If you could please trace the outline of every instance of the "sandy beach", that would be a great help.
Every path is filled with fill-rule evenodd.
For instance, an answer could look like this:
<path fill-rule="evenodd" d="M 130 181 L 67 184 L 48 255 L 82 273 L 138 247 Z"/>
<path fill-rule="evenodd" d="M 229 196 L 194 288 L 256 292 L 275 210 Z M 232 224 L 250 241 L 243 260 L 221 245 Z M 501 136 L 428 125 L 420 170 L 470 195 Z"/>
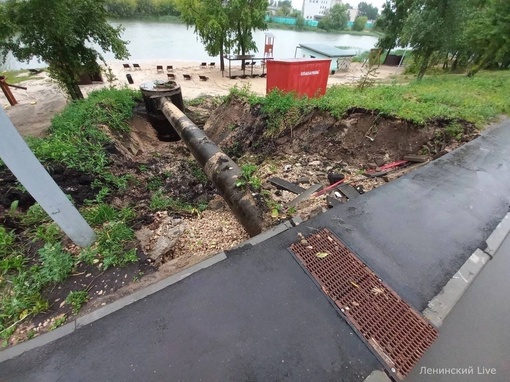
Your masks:
<path fill-rule="evenodd" d="M 145 82 L 157 80 L 168 80 L 168 73 L 175 74 L 175 80 L 180 84 L 184 99 L 192 99 L 202 95 L 209 95 L 216 96 L 227 95 L 233 86 L 243 87 L 248 86 L 250 90 L 262 96 L 266 93 L 266 78 L 260 78 L 232 79 L 228 78 L 228 62 L 224 76 L 218 67 L 201 67 L 201 62 L 162 60 L 155 60 L 145 61 L 138 61 L 117 61 L 107 63 L 116 78 L 110 85 L 106 80 L 107 76 L 103 75 L 104 83 L 80 86 L 84 95 L 106 86 L 125 87 L 136 89 Z M 27 87 L 27 90 L 11 89 L 18 102 L 16 106 L 10 106 L 4 95 L 0 92 L 0 103 L 3 107 L 20 133 L 25 136 L 42 136 L 49 126 L 52 118 L 65 107 L 67 100 L 65 96 L 55 83 L 44 72 L 38 75 L 39 79 L 25 81 L 19 85 Z M 360 63 L 352 63 L 347 71 L 330 75 L 328 79 L 328 86 L 340 84 L 355 83 L 364 73 L 364 69 Z M 401 73 L 402 68 L 381 66 L 378 70 L 378 79 L 385 79 Z M 232 74 L 241 75 L 240 65 L 232 65 Z M 253 69 L 254 74 L 263 73 L 259 62 Z M 127 73 L 133 78 L 134 84 L 128 84 Z M 123 68 L 123 63 L 130 63 L 131 69 Z M 134 63 L 139 64 L 141 69 L 132 69 Z M 172 65 L 174 70 L 167 72 L 166 66 Z M 157 71 L 157 65 L 163 66 L 164 71 Z M 191 76 L 191 80 L 184 80 L 184 74 Z M 207 81 L 200 80 L 199 76 L 207 76 Z M 249 75 L 252 69 L 247 69 Z"/>

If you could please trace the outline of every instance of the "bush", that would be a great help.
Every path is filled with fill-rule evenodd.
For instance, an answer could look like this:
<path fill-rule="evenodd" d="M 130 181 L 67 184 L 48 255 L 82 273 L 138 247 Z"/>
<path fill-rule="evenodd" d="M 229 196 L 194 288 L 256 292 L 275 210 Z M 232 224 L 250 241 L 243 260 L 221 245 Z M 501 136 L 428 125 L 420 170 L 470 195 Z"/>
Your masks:
<path fill-rule="evenodd" d="M 357 17 L 354 22 L 352 28 L 352 30 L 357 31 L 363 31 L 365 28 L 366 24 L 368 20 L 366 16 L 359 16 L 361 17 Z"/>

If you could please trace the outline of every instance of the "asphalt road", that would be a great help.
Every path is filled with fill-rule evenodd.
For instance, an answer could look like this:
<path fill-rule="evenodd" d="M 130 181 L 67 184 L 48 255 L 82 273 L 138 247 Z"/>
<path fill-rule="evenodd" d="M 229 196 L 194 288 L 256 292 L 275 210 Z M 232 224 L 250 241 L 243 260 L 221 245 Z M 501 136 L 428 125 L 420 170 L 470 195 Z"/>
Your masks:
<path fill-rule="evenodd" d="M 440 330 L 440 335 L 438 339 L 421 360 L 408 379 L 411 382 L 445 381 L 450 382 L 510 382 L 510 247 L 510 237 L 509 235 L 494 257 L 484 268 L 448 316 Z M 427 373 L 427 369 L 448 370 L 458 373 L 457 369 L 468 369 L 473 368 L 473 374 L 437 374 Z"/>
<path fill-rule="evenodd" d="M 380 367 L 374 356 L 342 319 L 285 248 L 276 243 L 237 250 L 227 259 L 211 267 L 196 273 L 180 282 L 81 329 L 47 346 L 33 350 L 17 358 L 0 364 L 0 381 L 23 382 L 155 381 L 346 381 L 362 381 L 375 368 Z"/>

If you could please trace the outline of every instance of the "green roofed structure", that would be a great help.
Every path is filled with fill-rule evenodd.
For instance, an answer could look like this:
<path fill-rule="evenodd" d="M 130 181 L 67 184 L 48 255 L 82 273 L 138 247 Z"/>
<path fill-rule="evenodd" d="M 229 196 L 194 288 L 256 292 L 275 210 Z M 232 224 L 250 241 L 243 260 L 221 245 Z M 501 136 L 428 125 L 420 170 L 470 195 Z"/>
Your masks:
<path fill-rule="evenodd" d="M 299 44 L 296 48 L 295 57 L 329 59 L 331 59 L 331 65 L 330 70 L 331 74 L 335 74 L 336 71 L 347 71 L 351 62 L 357 51 L 341 49 L 336 47 L 323 44 L 310 44 Z M 301 52 L 302 55 L 298 56 L 298 48 Z"/>

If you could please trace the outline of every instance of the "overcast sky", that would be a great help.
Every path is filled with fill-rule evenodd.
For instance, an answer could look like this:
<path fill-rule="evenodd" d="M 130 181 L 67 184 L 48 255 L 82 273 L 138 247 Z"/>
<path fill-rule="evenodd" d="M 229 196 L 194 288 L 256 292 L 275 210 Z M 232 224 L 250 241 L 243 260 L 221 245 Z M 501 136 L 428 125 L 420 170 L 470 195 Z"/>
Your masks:
<path fill-rule="evenodd" d="M 385 2 L 385 0 L 364 0 L 366 3 L 371 4 L 381 10 L 383 5 Z M 300 10 L 302 8 L 303 0 L 292 0 L 293 6 L 295 8 Z M 352 6 L 355 7 L 359 4 L 358 3 L 364 1 L 362 0 L 344 0 L 344 3 L 348 3 Z"/>

